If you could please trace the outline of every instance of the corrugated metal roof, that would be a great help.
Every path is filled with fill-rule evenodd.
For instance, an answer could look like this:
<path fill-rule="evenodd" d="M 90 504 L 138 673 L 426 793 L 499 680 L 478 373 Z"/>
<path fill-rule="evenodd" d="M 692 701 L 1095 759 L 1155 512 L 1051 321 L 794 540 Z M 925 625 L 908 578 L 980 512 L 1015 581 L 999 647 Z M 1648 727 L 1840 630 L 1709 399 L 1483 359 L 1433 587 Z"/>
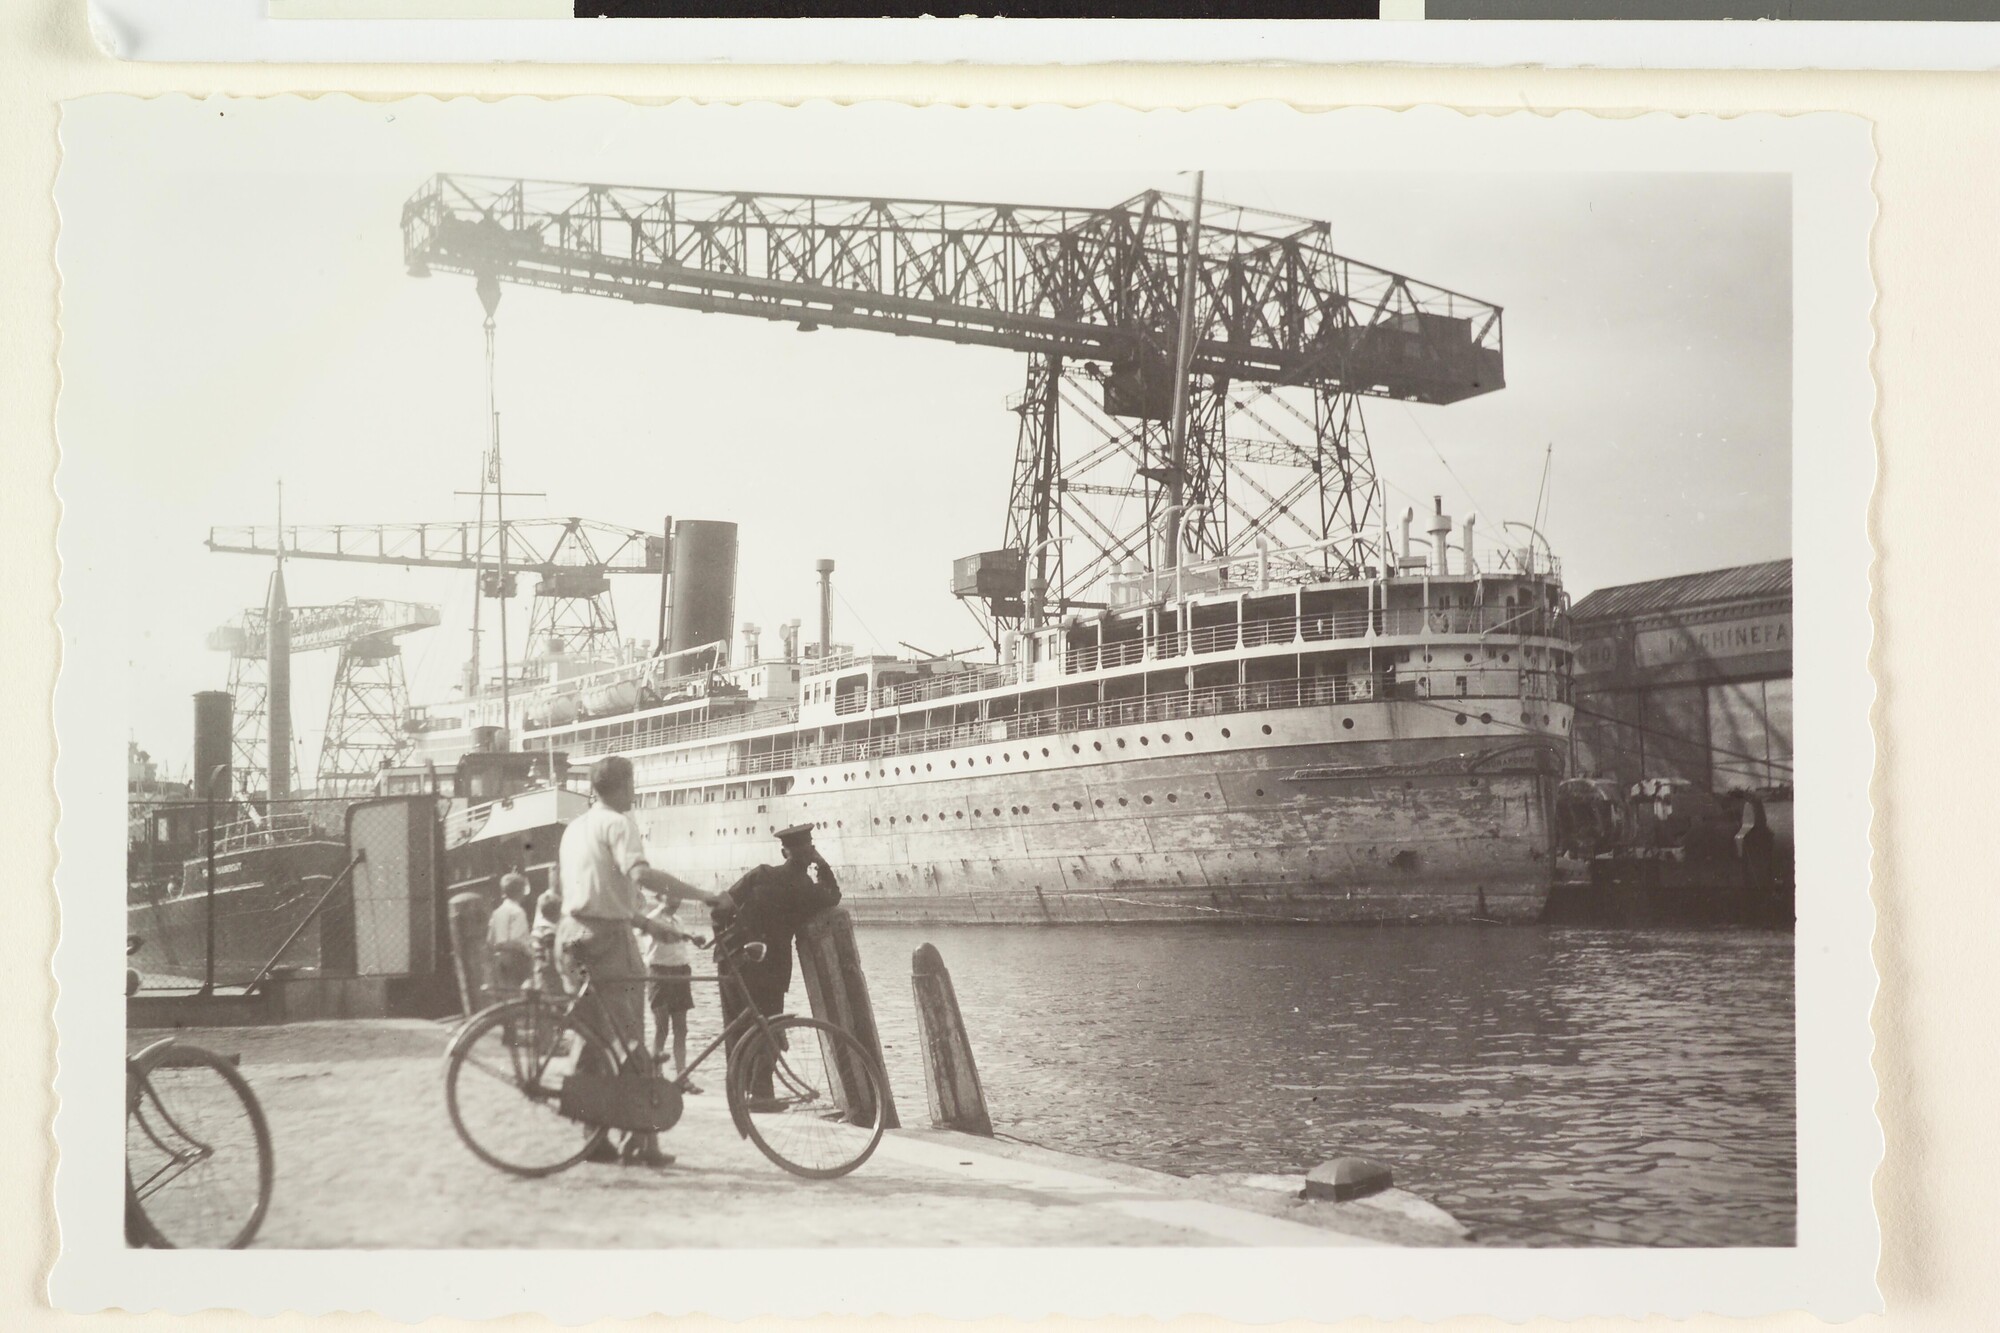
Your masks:
<path fill-rule="evenodd" d="M 1576 621 L 1597 621 L 1653 614 L 1720 602 L 1758 600 L 1792 595 L 1792 561 L 1786 559 L 1597 589 L 1573 604 L 1571 616 Z"/>

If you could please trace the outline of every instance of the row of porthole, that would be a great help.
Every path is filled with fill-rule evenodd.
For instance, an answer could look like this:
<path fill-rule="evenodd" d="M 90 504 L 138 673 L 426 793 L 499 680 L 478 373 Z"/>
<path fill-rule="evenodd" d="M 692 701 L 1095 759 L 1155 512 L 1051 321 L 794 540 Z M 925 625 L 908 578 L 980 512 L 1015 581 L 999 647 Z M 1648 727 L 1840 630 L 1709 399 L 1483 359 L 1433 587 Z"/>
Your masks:
<path fill-rule="evenodd" d="M 889 769 L 875 770 L 873 777 L 903 776 L 902 765 Z M 823 778 L 808 776 L 809 785 L 830 784 L 831 776 Z M 1137 739 L 1142 748 L 1152 743 L 1150 736 L 1142 735 Z M 1163 732 L 1160 736 L 1161 743 L 1170 744 L 1174 739 L 1171 734 Z M 1114 739 L 1115 748 L 1127 748 L 1127 742 L 1123 737 Z M 1006 764 L 1012 762 L 1012 751 L 1002 752 L 1001 761 Z M 858 775 L 851 772 L 841 774 L 841 780 L 848 783 Z M 1221 737 L 1228 740 L 1232 737 L 1232 730 L 1226 727 L 1220 730 Z M 1196 737 L 1191 730 L 1183 733 L 1184 741 L 1193 742 Z M 1269 723 L 1261 727 L 1262 734 L 1268 736 L 1274 733 Z M 1051 753 L 1047 747 L 1041 747 L 1039 753 L 1042 758 L 1049 758 Z M 934 772 L 934 766 L 927 761 L 923 766 L 924 773 Z M 1093 751 L 1103 751 L 1103 742 L 1092 742 Z M 953 759 L 947 762 L 951 769 L 959 768 L 960 760 Z M 858 776 L 865 781 L 872 775 L 865 768 Z M 1081 743 L 1072 743 L 1072 753 L 1081 753 Z M 1353 725 L 1352 718 L 1345 718 L 1342 723 L 1350 730 Z M 1024 761 L 1033 757 L 1030 751 L 1024 750 L 1021 755 Z M 993 762 L 993 755 L 987 754 L 983 761 L 990 766 Z M 910 775 L 915 776 L 918 770 L 914 763 L 909 766 Z M 968 768 L 974 767 L 975 760 L 967 759 L 964 764 Z"/>
<path fill-rule="evenodd" d="M 1018 816 L 1031 813 L 1028 805 L 1015 805 L 1008 808 L 1008 815 Z M 948 816 L 960 819 L 965 817 L 965 811 L 941 812 L 936 816 L 939 822 L 944 822 Z M 903 823 L 930 822 L 931 817 L 927 812 L 917 817 L 902 816 Z M 1167 793 L 1164 799 L 1168 804 L 1178 804 L 1179 793 Z M 1083 810 L 1083 801 L 1073 799 L 1069 804 L 1071 811 Z M 1142 805 L 1151 805 L 1156 802 L 1152 795 L 1143 795 L 1139 798 Z M 1119 797 L 1115 802 L 1118 807 L 1129 807 L 1131 798 Z M 1095 808 L 1104 809 L 1107 802 L 1101 798 L 1094 798 L 1092 803 Z M 975 819 L 989 813 L 981 808 L 973 808 L 971 812 Z M 1063 802 L 1051 802 L 1051 811 L 1059 813 L 1063 808 Z M 898 816 L 887 816 L 886 822 L 892 826 L 898 823 Z M 1202 800 L 1213 800 L 1213 791 L 1203 791 Z M 1000 817 L 1001 811 L 997 806 L 990 809 L 991 817 Z M 884 823 L 884 817 L 875 816 L 872 823 L 879 826 Z M 1262 798 L 1265 794 L 1264 789 L 1257 788 L 1254 795 Z"/>
<path fill-rule="evenodd" d="M 1524 711 L 1521 715 L 1521 722 L 1526 725 L 1533 725 L 1535 721 L 1534 715 Z M 1485 724 L 1491 724 L 1494 720 L 1491 713 L 1481 713 L 1478 720 Z M 1455 715 L 1456 724 L 1463 725 L 1468 721 L 1468 715 L 1462 712 Z M 1546 713 L 1541 716 L 1541 725 L 1549 725 L 1553 722 L 1551 715 Z M 1562 725 L 1567 728 L 1569 723 L 1567 718 Z"/>
<path fill-rule="evenodd" d="M 1342 729 L 1352 730 L 1355 724 L 1353 717 L 1342 717 Z M 1233 733 L 1229 727 L 1220 728 L 1221 739 L 1232 739 Z M 1114 748 L 1127 749 L 1126 738 L 1114 738 Z M 808 777 L 809 785 L 832 781 L 830 778 Z M 1092 741 L 1091 746 L 1096 753 L 1105 750 L 1103 741 Z M 1142 735 L 1137 739 L 1142 747 L 1151 745 L 1151 736 Z M 1170 744 L 1173 740 L 1171 733 L 1162 732 L 1160 736 L 1161 743 Z M 1460 712 L 1454 720 L 1462 726 L 1468 721 L 1468 715 Z M 1273 727 L 1264 723 L 1260 729 L 1264 736 L 1273 735 Z M 1490 724 L 1493 720 L 1491 713 L 1481 713 L 1480 722 Z M 1531 714 L 1523 713 L 1521 722 L 1532 725 L 1534 720 Z M 1192 742 L 1196 738 L 1191 730 L 1183 733 L 1184 741 Z M 1002 763 L 1011 763 L 1013 754 L 1009 751 L 1002 754 Z M 874 777 L 890 777 L 891 770 L 877 770 Z M 1081 743 L 1072 743 L 1072 753 L 1081 754 Z M 1049 749 L 1043 746 L 1039 751 L 1042 758 L 1050 757 Z M 1540 721 L 1548 726 L 1553 718 L 1545 713 Z M 854 773 L 844 773 L 841 781 L 853 781 Z M 961 761 L 954 759 L 949 761 L 949 767 L 956 769 Z M 933 772 L 933 765 L 927 762 L 923 767 L 925 773 Z M 989 767 L 993 762 L 993 756 L 989 754 L 983 757 Z M 902 766 L 893 768 L 894 775 L 902 777 Z M 918 772 L 914 763 L 909 766 L 912 777 Z M 1025 761 L 1033 756 L 1025 749 L 1022 756 Z M 870 776 L 866 769 L 859 774 L 864 780 Z M 968 758 L 965 766 L 972 767 L 974 762 Z"/>

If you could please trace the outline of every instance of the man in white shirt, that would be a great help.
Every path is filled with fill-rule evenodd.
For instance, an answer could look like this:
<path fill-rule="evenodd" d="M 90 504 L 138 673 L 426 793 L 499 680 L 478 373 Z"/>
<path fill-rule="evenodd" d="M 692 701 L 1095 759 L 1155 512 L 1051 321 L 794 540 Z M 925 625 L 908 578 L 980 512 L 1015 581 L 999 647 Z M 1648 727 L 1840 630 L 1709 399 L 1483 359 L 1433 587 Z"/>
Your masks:
<path fill-rule="evenodd" d="M 562 910 L 555 943 L 560 966 L 573 992 L 587 970 L 600 1011 L 622 1042 L 644 1053 L 643 1020 L 646 971 L 633 930 L 643 911 L 642 891 L 664 896 L 672 906 L 687 898 L 712 905 L 716 897 L 648 863 L 642 831 L 631 811 L 634 795 L 632 765 L 625 757 L 612 754 L 594 764 L 590 778 L 597 802 L 565 828 L 559 852 Z M 664 1164 L 672 1160 L 651 1145 L 651 1134 L 627 1146 L 649 1164 Z"/>

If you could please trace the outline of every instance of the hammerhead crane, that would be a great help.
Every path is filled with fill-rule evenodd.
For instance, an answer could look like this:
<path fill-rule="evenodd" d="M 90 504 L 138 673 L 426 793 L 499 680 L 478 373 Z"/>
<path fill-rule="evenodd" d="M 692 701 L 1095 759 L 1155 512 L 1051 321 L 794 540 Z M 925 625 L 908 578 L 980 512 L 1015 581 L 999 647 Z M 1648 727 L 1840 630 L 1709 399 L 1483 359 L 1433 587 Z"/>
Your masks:
<path fill-rule="evenodd" d="M 378 599 L 353 599 L 326 606 L 288 606 L 281 595 L 210 633 L 209 648 L 230 653 L 230 687 L 235 709 L 232 729 L 233 767 L 242 796 L 262 791 L 279 800 L 290 791 L 289 767 L 289 654 L 336 648 L 340 653 L 318 765 L 316 792 L 322 796 L 357 796 L 369 789 L 381 762 L 397 763 L 409 755 L 413 742 L 402 726 L 408 703 L 399 636 L 441 623 L 437 606 Z M 273 614 L 286 616 L 285 630 L 273 635 Z"/>
<path fill-rule="evenodd" d="M 271 556 L 281 551 L 286 560 L 327 560 L 478 572 L 481 597 L 513 597 L 519 575 L 533 575 L 536 580 L 528 640 L 537 653 L 614 659 L 619 641 L 609 575 L 618 574 L 661 575 L 667 561 L 665 536 L 578 518 L 531 518 L 499 521 L 371 525 L 265 526 L 211 528 L 207 544 L 210 551 Z"/>
<path fill-rule="evenodd" d="M 1082 208 L 574 184 L 437 174 L 403 205 L 405 264 L 414 276 L 445 272 L 475 276 L 489 319 L 503 282 L 650 304 L 1002 348 L 1027 353 L 1003 550 L 954 588 L 1003 623 L 1029 623 L 1091 602 L 1094 589 L 1135 564 L 1151 574 L 1247 555 L 1276 536 L 1311 552 L 1292 573 L 1351 575 L 1389 559 L 1384 517 L 1359 401 L 1370 396 L 1442 405 L 1503 387 L 1500 308 L 1333 252 L 1327 223 L 1220 205 L 1150 191 L 1111 206 Z M 1065 418 L 1083 423 L 1080 446 L 1065 454 Z"/>

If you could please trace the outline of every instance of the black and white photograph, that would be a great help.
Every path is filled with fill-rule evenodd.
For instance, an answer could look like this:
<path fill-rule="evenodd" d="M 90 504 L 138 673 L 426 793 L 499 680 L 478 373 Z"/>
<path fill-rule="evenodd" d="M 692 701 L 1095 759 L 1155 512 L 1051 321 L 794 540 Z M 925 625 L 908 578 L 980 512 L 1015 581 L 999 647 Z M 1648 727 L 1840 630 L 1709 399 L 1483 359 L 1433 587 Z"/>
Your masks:
<path fill-rule="evenodd" d="M 569 1315 L 899 1309 L 928 1313 L 1597 1314 L 1874 1308 L 1868 846 L 1869 145 L 1860 121 L 1213 110 L 1201 112 L 323 99 L 90 99 L 65 106 L 60 183 L 62 532 L 60 1140 L 99 1145 L 60 1177 L 59 1303 Z M 444 1304 L 435 1267 L 506 1280 Z M 602 1286 L 513 1251 L 584 1252 Z M 663 1277 L 650 1251 L 703 1255 Z"/>

